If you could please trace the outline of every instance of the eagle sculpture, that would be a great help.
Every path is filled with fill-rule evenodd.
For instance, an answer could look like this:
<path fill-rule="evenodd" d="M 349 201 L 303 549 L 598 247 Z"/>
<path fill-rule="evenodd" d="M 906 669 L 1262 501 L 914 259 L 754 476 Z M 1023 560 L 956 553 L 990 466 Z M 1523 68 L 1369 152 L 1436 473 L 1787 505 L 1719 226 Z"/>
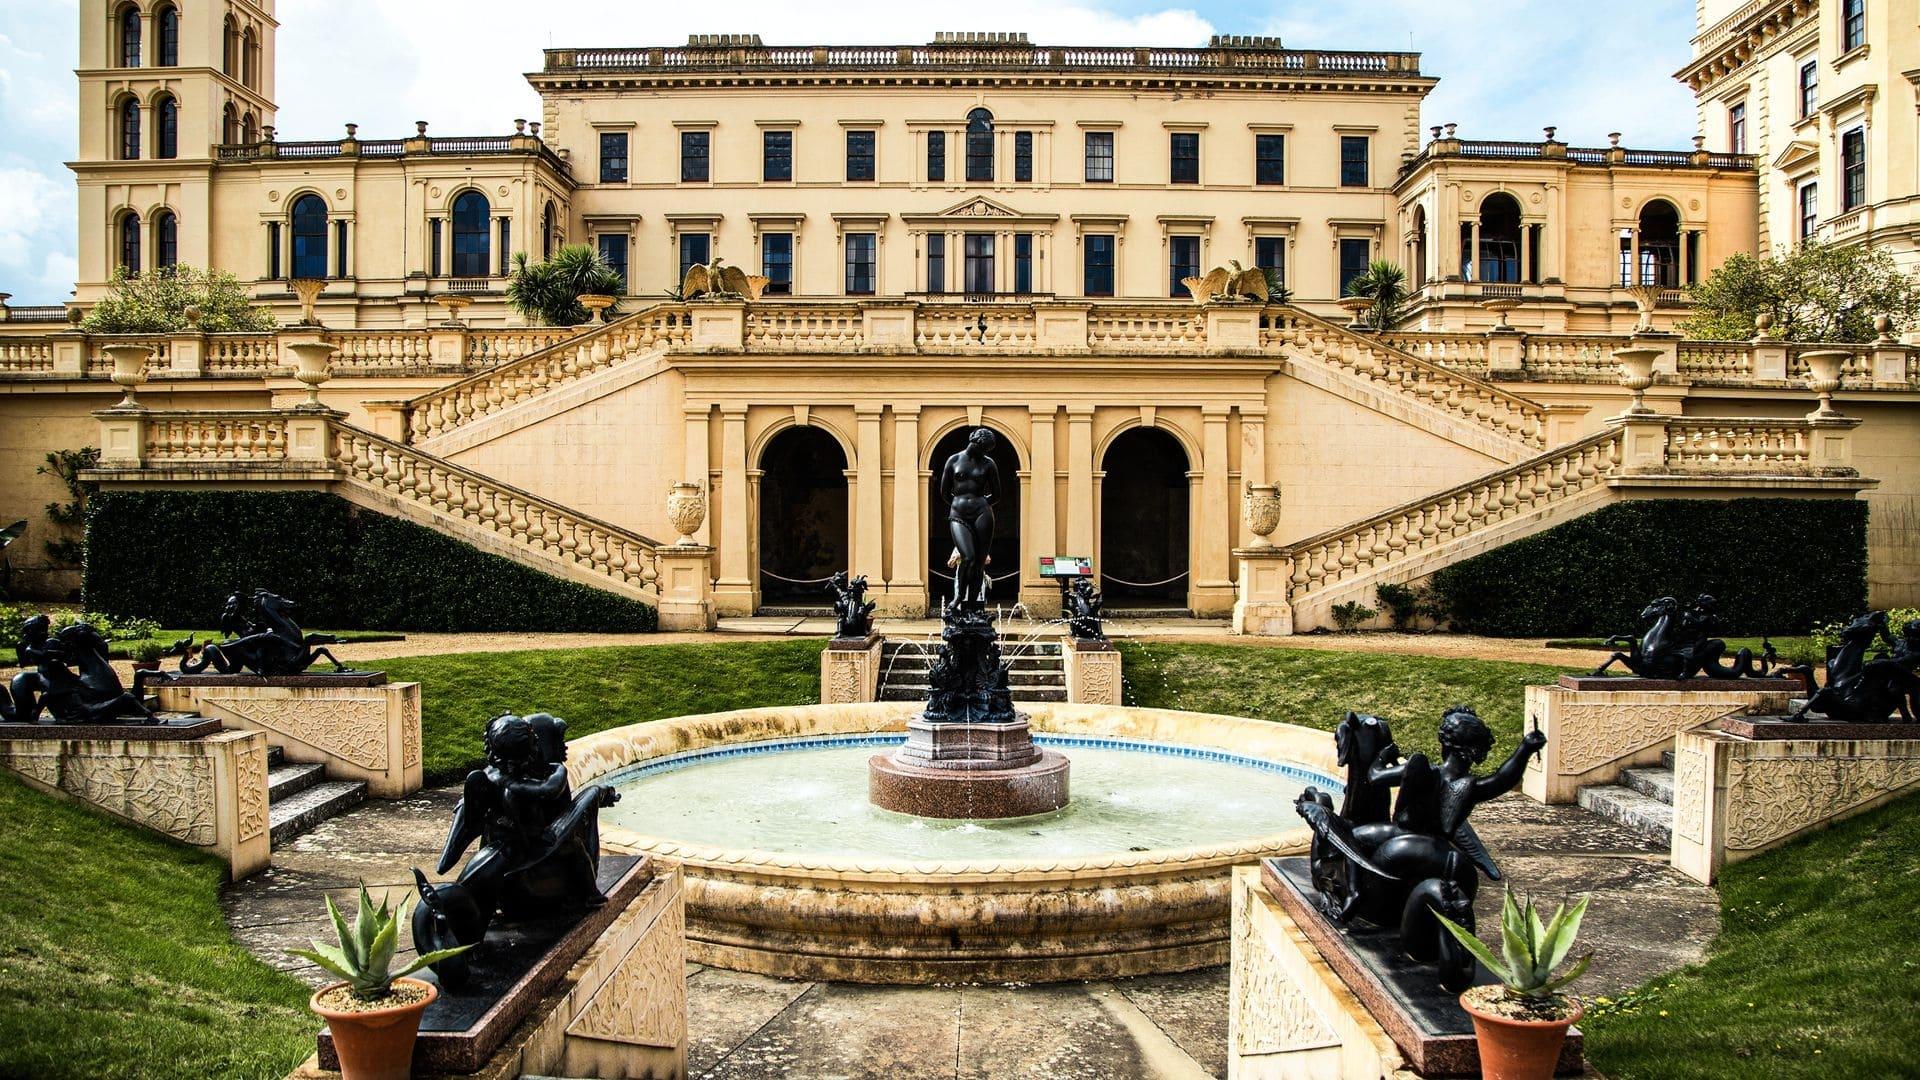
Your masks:
<path fill-rule="evenodd" d="M 682 300 L 692 300 L 698 297 L 713 299 L 742 298 L 748 301 L 757 301 L 770 279 L 764 276 L 747 274 L 738 267 L 723 264 L 722 259 L 716 258 L 709 264 L 693 264 L 688 268 L 682 284 L 681 295 Z"/>
<path fill-rule="evenodd" d="M 1222 302 L 1267 301 L 1270 295 L 1266 273 L 1259 268 L 1244 269 L 1237 260 L 1231 260 L 1228 265 L 1215 268 L 1205 276 L 1184 278 L 1182 282 L 1196 303 Z"/>

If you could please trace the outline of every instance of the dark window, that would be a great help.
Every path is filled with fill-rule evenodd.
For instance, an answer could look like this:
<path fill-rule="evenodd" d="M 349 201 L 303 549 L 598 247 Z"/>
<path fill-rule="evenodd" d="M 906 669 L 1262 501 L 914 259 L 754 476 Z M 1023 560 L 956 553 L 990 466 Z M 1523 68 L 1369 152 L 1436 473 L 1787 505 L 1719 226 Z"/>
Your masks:
<path fill-rule="evenodd" d="M 335 274 L 336 278 L 346 278 L 348 274 L 347 251 L 347 235 L 348 226 L 345 220 L 335 222 L 334 232 Z"/>
<path fill-rule="evenodd" d="M 1812 115 L 1818 107 L 1818 60 L 1809 60 L 1801 66 L 1799 74 L 1799 116 L 1803 119 Z"/>
<path fill-rule="evenodd" d="M 977 108 L 969 112 L 966 133 L 966 178 L 969 182 L 992 181 L 994 177 L 994 127 L 991 113 L 983 108 Z"/>
<path fill-rule="evenodd" d="M 120 264 L 130 276 L 140 272 L 141 256 L 140 220 L 135 213 L 127 213 L 120 218 Z"/>
<path fill-rule="evenodd" d="M 1269 276 L 1271 282 L 1284 283 L 1285 277 L 1286 238 L 1269 236 L 1255 238 L 1255 262 L 1258 267 L 1271 272 Z"/>
<path fill-rule="evenodd" d="M 1169 296 L 1184 297 L 1190 295 L 1183 281 L 1189 277 L 1198 277 L 1200 270 L 1200 238 L 1196 236 L 1171 236 L 1168 241 L 1169 261 Z"/>
<path fill-rule="evenodd" d="M 484 194 L 470 189 L 457 197 L 452 205 L 452 276 L 458 278 L 483 278 L 489 275 L 490 205 Z"/>
<path fill-rule="evenodd" d="M 155 218 L 156 268 L 165 270 L 175 267 L 178 263 L 177 236 L 177 218 L 171 211 L 162 211 Z"/>
<path fill-rule="evenodd" d="M 140 157 L 141 145 L 141 121 L 139 104 L 134 98 L 128 98 L 123 101 L 120 111 L 120 155 L 123 160 L 136 160 Z"/>
<path fill-rule="evenodd" d="M 443 258 L 443 239 L 442 218 L 429 218 L 429 242 L 430 252 L 429 275 L 436 278 L 442 276 Z"/>
<path fill-rule="evenodd" d="M 241 123 L 241 139 L 243 143 L 254 144 L 258 141 L 255 118 L 251 112 L 247 112 L 243 116 Z"/>
<path fill-rule="evenodd" d="M 503 277 L 508 275 L 510 270 L 511 236 L 511 220 L 504 217 L 499 220 L 498 254 L 498 274 Z"/>
<path fill-rule="evenodd" d="M 945 235 L 940 233 L 929 233 L 926 238 L 926 263 L 927 271 L 926 292 L 934 294 L 946 292 L 946 254 Z"/>
<path fill-rule="evenodd" d="M 597 236 L 597 248 L 601 259 L 620 276 L 622 293 L 627 292 L 628 270 L 628 255 L 629 241 L 625 234 L 604 233 Z"/>
<path fill-rule="evenodd" d="M 227 16 L 223 21 L 222 54 L 222 72 L 229 76 L 234 76 L 236 67 L 237 33 L 235 22 L 231 16 Z"/>
<path fill-rule="evenodd" d="M 1740 155 L 1746 152 L 1747 144 L 1747 115 L 1746 104 L 1742 102 L 1729 107 L 1729 151 Z"/>
<path fill-rule="evenodd" d="M 157 17 L 158 35 L 157 66 L 177 66 L 179 62 L 178 57 L 179 35 L 179 14 L 177 9 L 171 6 L 163 6 L 159 11 Z"/>
<path fill-rule="evenodd" d="M 556 205 L 548 200 L 543 211 L 543 219 L 542 258 L 547 259 L 552 257 L 558 231 L 557 214 Z"/>
<path fill-rule="evenodd" d="M 710 178 L 710 131 L 681 131 L 681 182 L 708 182 Z"/>
<path fill-rule="evenodd" d="M 178 137 L 178 106 L 176 101 L 171 95 L 164 95 L 156 102 L 156 157 L 163 159 L 173 159 L 177 157 Z"/>
<path fill-rule="evenodd" d="M 1369 155 L 1370 139 L 1365 136 L 1342 136 L 1340 141 L 1341 159 L 1340 184 L 1346 187 L 1365 187 L 1369 185 Z"/>
<path fill-rule="evenodd" d="M 1199 184 L 1199 134 L 1194 132 L 1173 132 L 1170 136 L 1170 182 L 1176 184 Z"/>
<path fill-rule="evenodd" d="M 254 31 L 250 26 L 242 34 L 241 54 L 242 82 L 247 87 L 257 89 L 257 46 Z"/>
<path fill-rule="evenodd" d="M 1085 181 L 1109 183 L 1114 181 L 1114 134 L 1110 132 L 1087 132 L 1085 139 Z"/>
<path fill-rule="evenodd" d="M 1341 238 L 1339 242 L 1339 282 L 1338 293 L 1343 296 L 1347 294 L 1350 283 L 1367 272 L 1371 250 L 1370 240 L 1363 238 Z"/>
<path fill-rule="evenodd" d="M 946 152 L 947 132 L 935 130 L 927 132 L 927 178 L 929 182 L 944 182 L 946 178 Z"/>
<path fill-rule="evenodd" d="M 1865 0 L 1843 0 L 1842 33 L 1842 51 L 1846 52 L 1860 47 L 1866 43 L 1866 29 Z"/>
<path fill-rule="evenodd" d="M 600 168 L 600 183 L 625 183 L 628 178 L 628 134 L 624 132 L 601 132 L 599 138 Z"/>
<path fill-rule="evenodd" d="M 1083 237 L 1083 294 L 1089 296 L 1103 297 L 1114 295 L 1115 268 L 1114 263 L 1116 238 L 1109 234 L 1089 234 Z"/>
<path fill-rule="evenodd" d="M 679 238 L 679 271 L 675 283 L 676 287 L 683 282 L 688 271 L 693 265 L 710 263 L 710 235 L 706 233 L 682 233 Z"/>
<path fill-rule="evenodd" d="M 1014 138 L 1014 180 L 1020 183 L 1028 183 L 1033 181 L 1033 133 L 1029 131 L 1016 131 Z"/>
<path fill-rule="evenodd" d="M 1520 204 L 1510 195 L 1496 192 L 1482 199 L 1479 213 L 1480 249 L 1470 280 L 1494 283 L 1519 283 L 1521 279 L 1520 268 L 1520 249 L 1522 228 Z"/>
<path fill-rule="evenodd" d="M 1843 134 L 1841 144 L 1843 178 L 1842 211 L 1850 211 L 1865 204 L 1867 200 L 1866 181 L 1866 148 L 1863 128 L 1855 128 Z"/>
<path fill-rule="evenodd" d="M 1033 292 L 1033 235 L 1029 233 L 1019 233 L 1014 235 L 1014 272 L 1013 289 L 1016 293 L 1025 294 Z"/>
<path fill-rule="evenodd" d="M 767 295 L 791 295 L 793 290 L 793 234 L 783 232 L 762 234 L 762 274 L 769 279 L 765 291 Z"/>
<path fill-rule="evenodd" d="M 875 179 L 875 132 L 868 130 L 849 130 L 846 134 L 846 180 L 851 181 L 871 181 Z"/>
<path fill-rule="evenodd" d="M 1641 209 L 1638 221 L 1639 269 L 1638 283 L 1672 288 L 1679 285 L 1680 220 L 1677 208 L 1664 200 L 1654 200 Z"/>
<path fill-rule="evenodd" d="M 238 142 L 238 122 L 236 112 L 232 104 L 227 104 L 223 110 L 222 134 L 221 138 L 223 143 L 231 144 Z"/>
<path fill-rule="evenodd" d="M 768 130 L 763 132 L 763 181 L 785 182 L 793 180 L 793 132 L 788 130 Z"/>
<path fill-rule="evenodd" d="M 1263 185 L 1283 185 L 1285 181 L 1285 136 L 1281 134 L 1257 134 L 1256 139 L 1256 183 Z"/>
<path fill-rule="evenodd" d="M 964 284 L 966 293 L 980 295 L 992 294 L 996 291 L 995 256 L 995 238 L 993 234 L 979 234 L 971 233 L 965 235 L 964 270 Z"/>
<path fill-rule="evenodd" d="M 282 224 L 277 221 L 268 223 L 269 259 L 267 278 L 278 279 L 281 275 Z M 439 262 L 439 233 L 437 228 L 438 220 L 432 222 L 434 228 L 432 235 L 434 243 L 433 256 L 436 275 Z"/>
<path fill-rule="evenodd" d="M 1798 193 L 1799 237 L 1803 240 L 1812 238 L 1818 229 L 1818 208 L 1817 183 L 1808 183 L 1800 187 Z"/>
<path fill-rule="evenodd" d="M 872 233 L 849 233 L 845 238 L 846 267 L 845 274 L 845 292 L 850 295 L 870 295 L 875 294 L 877 237 Z"/>
<path fill-rule="evenodd" d="M 129 4 L 122 11 L 119 18 L 119 67 L 134 68 L 141 66 L 141 17 L 138 8 Z"/>
<path fill-rule="evenodd" d="M 296 198 L 292 203 L 290 217 L 292 251 L 291 278 L 325 278 L 327 271 L 327 210 L 325 202 L 319 195 L 309 193 Z"/>

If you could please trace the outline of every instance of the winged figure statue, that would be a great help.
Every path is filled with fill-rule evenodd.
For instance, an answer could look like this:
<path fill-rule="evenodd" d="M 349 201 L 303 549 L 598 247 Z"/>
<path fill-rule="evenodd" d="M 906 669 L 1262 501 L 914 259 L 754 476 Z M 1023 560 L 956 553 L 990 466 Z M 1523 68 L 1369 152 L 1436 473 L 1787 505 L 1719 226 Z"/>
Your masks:
<path fill-rule="evenodd" d="M 748 274 L 736 266 L 724 264 L 721 259 L 715 258 L 711 263 L 690 265 L 683 281 L 681 293 L 682 300 L 692 300 L 699 297 L 714 299 L 740 298 L 749 301 L 757 301 L 770 279 L 764 276 Z"/>
<path fill-rule="evenodd" d="M 1226 266 L 1217 267 L 1204 276 L 1183 278 L 1182 283 L 1196 303 L 1266 301 L 1271 297 L 1266 273 L 1260 268 L 1245 268 L 1236 260 L 1230 260 Z"/>

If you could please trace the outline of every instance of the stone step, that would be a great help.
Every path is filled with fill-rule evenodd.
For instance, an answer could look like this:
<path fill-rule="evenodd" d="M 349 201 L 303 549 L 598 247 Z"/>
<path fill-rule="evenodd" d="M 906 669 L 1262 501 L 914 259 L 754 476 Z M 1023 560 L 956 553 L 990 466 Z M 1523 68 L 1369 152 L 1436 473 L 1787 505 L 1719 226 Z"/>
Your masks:
<path fill-rule="evenodd" d="M 1189 608 L 1154 607 L 1118 607 L 1106 606 L 1101 612 L 1103 619 L 1190 619 L 1195 617 Z M 1224 623 L 1228 620 L 1218 620 Z"/>
<path fill-rule="evenodd" d="M 1063 646 L 1057 642 L 1010 643 L 1002 642 L 1002 658 L 1025 657 L 1051 657 L 1057 659 L 1063 657 Z M 940 642 L 922 642 L 918 641 L 898 642 L 888 641 L 883 646 L 882 657 L 938 656 Z"/>
<path fill-rule="evenodd" d="M 271 841 L 276 846 L 286 842 L 363 801 L 368 793 L 365 781 L 328 781 L 316 784 L 283 800 L 274 802 L 270 807 Z"/>
<path fill-rule="evenodd" d="M 285 762 L 284 749 L 277 745 L 269 745 L 267 753 L 267 759 L 269 770 L 280 768 Z"/>
<path fill-rule="evenodd" d="M 1671 771 L 1674 767 L 1674 751 L 1670 750 L 1662 751 L 1660 758 L 1661 767 Z"/>
<path fill-rule="evenodd" d="M 1673 807 L 1651 796 L 1621 785 L 1583 786 L 1577 793 L 1578 806 L 1616 822 L 1669 846 L 1671 842 Z"/>
<path fill-rule="evenodd" d="M 1034 702 L 1064 702 L 1068 699 L 1065 687 L 1042 688 L 1038 687 L 1014 687 L 1010 697 L 1015 703 Z M 882 701 L 907 701 L 924 702 L 929 694 L 929 688 L 922 686 L 887 685 L 881 689 L 879 696 Z"/>
<path fill-rule="evenodd" d="M 804 619 L 817 618 L 834 618 L 834 612 L 831 606 L 781 605 L 783 606 L 763 606 L 756 610 L 755 616 Z"/>
<path fill-rule="evenodd" d="M 1028 678 L 1014 677 L 1009 679 L 1009 688 L 1017 698 L 1023 691 L 1061 689 L 1066 685 L 1064 676 L 1037 676 Z M 884 681 L 884 688 L 918 693 L 924 696 L 931 692 L 931 685 L 925 678 L 892 678 Z"/>
<path fill-rule="evenodd" d="M 1671 806 L 1673 801 L 1674 774 L 1672 768 L 1655 768 L 1649 766 L 1624 769 L 1619 780 L 1622 785 Z"/>
<path fill-rule="evenodd" d="M 326 777 L 325 766 L 317 763 L 279 764 L 271 768 L 268 775 L 268 791 L 270 802 L 276 803 L 310 788 L 324 781 Z"/>

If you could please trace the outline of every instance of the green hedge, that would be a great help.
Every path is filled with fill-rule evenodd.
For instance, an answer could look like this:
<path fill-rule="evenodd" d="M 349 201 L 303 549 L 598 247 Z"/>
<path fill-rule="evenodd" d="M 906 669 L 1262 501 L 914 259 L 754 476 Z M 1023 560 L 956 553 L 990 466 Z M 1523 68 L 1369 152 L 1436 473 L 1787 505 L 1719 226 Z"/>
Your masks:
<path fill-rule="evenodd" d="M 1804 633 L 1819 624 L 1859 613 L 1867 604 L 1866 502 L 1752 497 L 1733 500 L 1651 500 L 1620 503 L 1441 570 L 1432 584 L 1459 631 L 1499 636 L 1578 636 L 1634 632 L 1647 601 L 1668 594 L 1686 600 L 1704 592 L 1718 598 L 1726 632 L 1740 635 Z"/>
<path fill-rule="evenodd" d="M 211 626 L 231 593 L 261 587 L 296 600 L 302 625 L 333 628 L 428 631 L 653 631 L 658 613 L 649 605 L 530 569 L 410 522 L 360 509 L 329 493 L 212 491 L 208 492 L 102 492 L 90 499 L 84 589 L 86 610 L 150 617 L 169 627 Z"/>

